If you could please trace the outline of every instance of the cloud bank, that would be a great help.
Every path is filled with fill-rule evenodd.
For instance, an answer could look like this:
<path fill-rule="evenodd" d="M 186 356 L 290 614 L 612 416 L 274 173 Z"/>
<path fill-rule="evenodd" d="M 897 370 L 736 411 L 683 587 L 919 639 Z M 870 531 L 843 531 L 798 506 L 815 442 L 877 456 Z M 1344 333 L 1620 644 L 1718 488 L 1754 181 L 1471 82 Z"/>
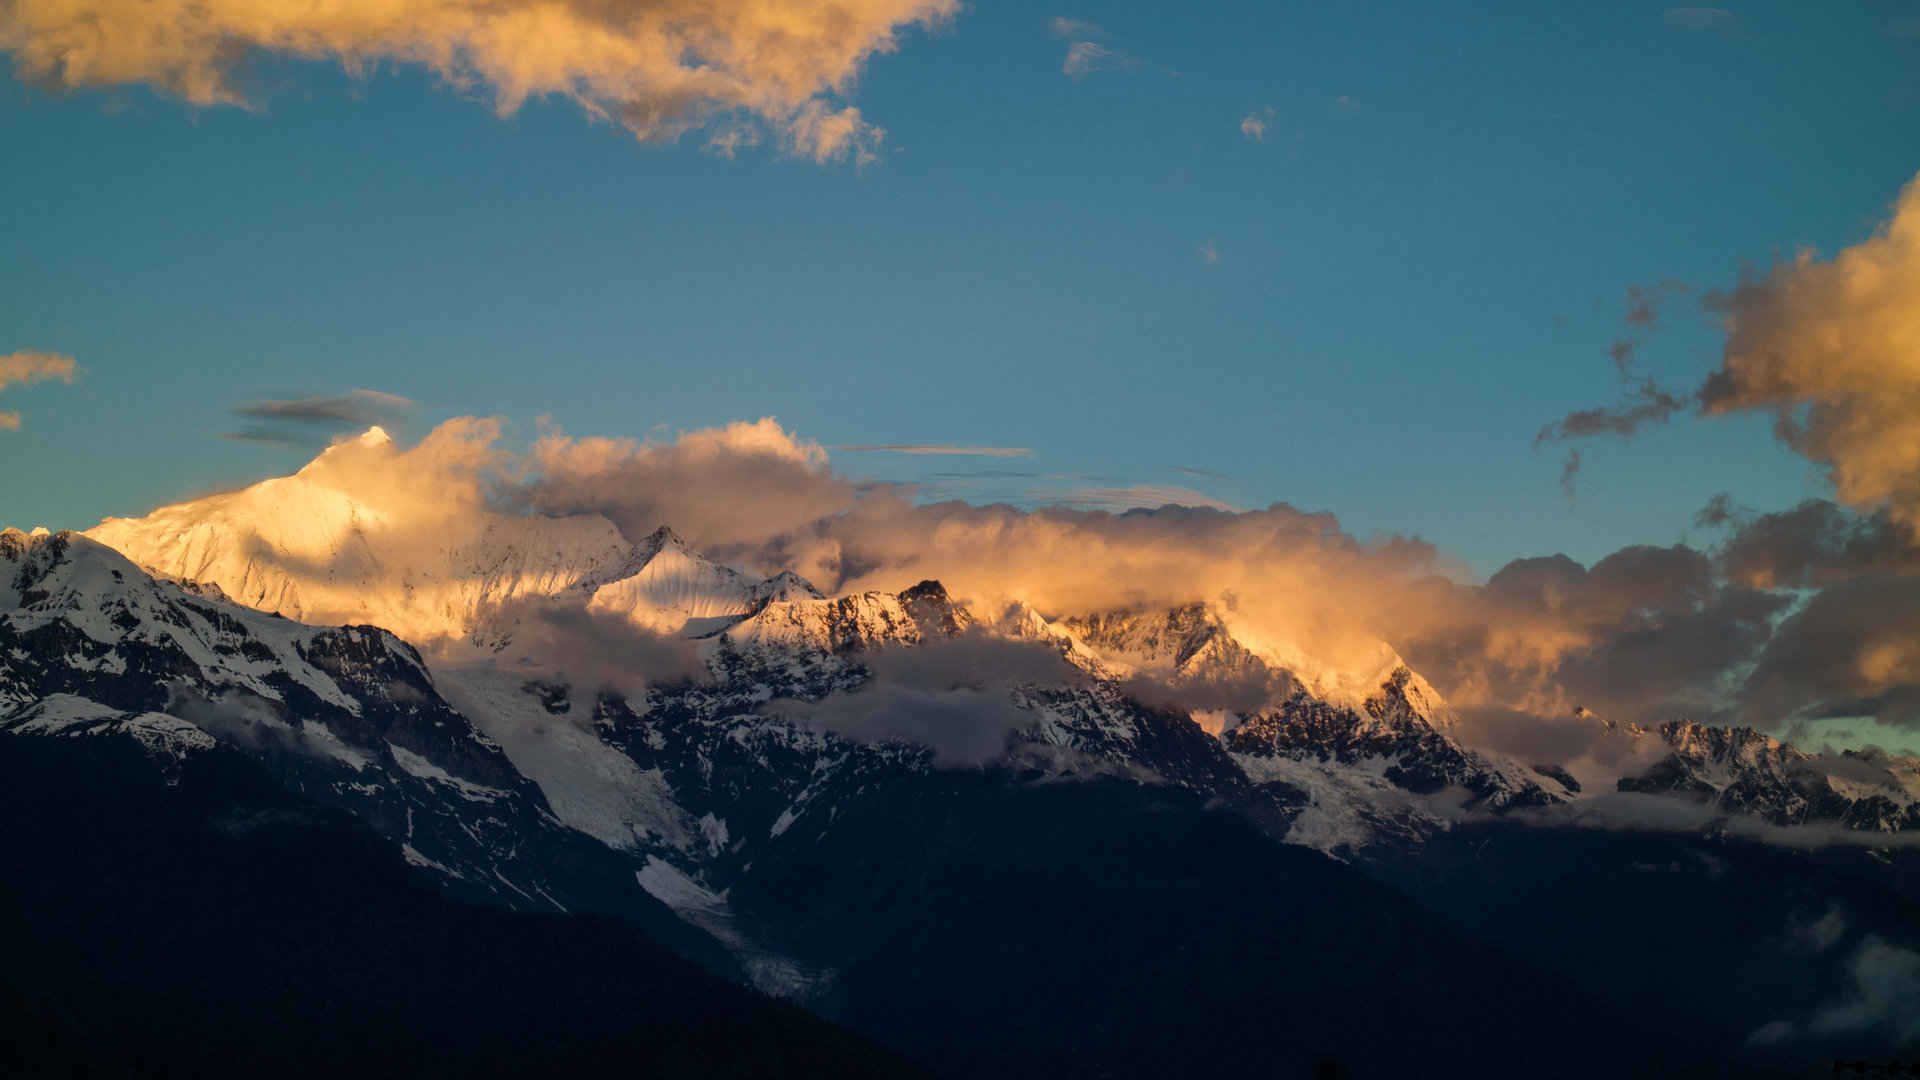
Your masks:
<path fill-rule="evenodd" d="M 529 99 L 552 96 L 571 100 L 594 117 L 620 124 L 642 140 L 670 139 L 726 114 L 749 118 L 775 133 L 785 153 L 821 162 L 870 155 L 884 133 L 841 101 L 870 57 L 896 49 L 900 30 L 945 19 L 959 11 L 959 0 L 341 0 L 320 4 L 288 0 L 13 0 L 0 8 L 0 49 L 10 53 L 22 79 L 62 89 L 146 83 L 197 105 L 253 105 L 242 76 L 249 56 L 258 52 L 339 64 L 356 74 L 382 62 L 424 67 L 455 87 L 488 92 L 499 114 L 510 115 Z"/>
<path fill-rule="evenodd" d="M 1437 686 L 1487 740 L 1525 746 L 1533 734 L 1566 738 L 1563 718 L 1582 706 L 1615 720 L 1653 724 L 1680 717 L 1781 731 L 1845 716 L 1920 728 L 1920 553 L 1888 510 L 1864 516 L 1825 500 L 1759 515 L 1717 498 L 1699 517 L 1713 544 L 1627 547 L 1587 567 L 1562 555 L 1517 559 L 1479 585 L 1417 537 L 1355 538 L 1332 516 L 1278 504 L 1241 512 L 1173 487 L 1095 489 L 1083 505 L 1016 506 L 924 501 L 915 487 L 858 482 L 834 469 L 827 450 L 764 418 L 653 440 L 576 438 L 549 427 L 524 453 L 504 448 L 498 421 L 468 418 L 447 422 L 410 450 L 379 440 L 345 440 L 301 473 L 378 511 L 380 567 L 354 547 L 314 547 L 300 581 L 350 582 L 483 535 L 502 514 L 604 517 L 605 543 L 640 540 L 664 524 L 713 557 L 765 576 L 791 569 L 830 593 L 901 589 L 930 577 L 980 612 L 1023 600 L 1050 617 L 1211 602 L 1250 645 L 1342 672 L 1371 671 L 1384 662 L 1383 640 Z M 531 612 L 557 636 L 544 664 L 565 666 L 568 639 L 592 635 Z M 1525 751 L 1563 761 L 1603 752 L 1584 744 Z M 616 666 L 579 654 L 580 676 L 608 683 Z M 685 658 L 661 655 L 662 677 L 685 677 Z"/>

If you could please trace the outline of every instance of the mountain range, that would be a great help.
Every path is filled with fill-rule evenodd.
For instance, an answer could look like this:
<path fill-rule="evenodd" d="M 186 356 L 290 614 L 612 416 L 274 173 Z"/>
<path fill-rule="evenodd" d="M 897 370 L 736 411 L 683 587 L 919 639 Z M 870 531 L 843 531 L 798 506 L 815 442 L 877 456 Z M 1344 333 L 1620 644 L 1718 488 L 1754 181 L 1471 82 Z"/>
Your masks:
<path fill-rule="evenodd" d="M 115 784 L 63 818 L 16 794 L 8 812 L 85 850 L 124 813 L 215 879 L 250 868 L 225 845 L 236 821 L 260 822 L 279 857 L 353 848 L 397 926 L 513 918 L 499 934 L 612 935 L 635 984 L 599 960 L 569 974 L 637 1007 L 696 985 L 770 1053 L 843 1055 L 818 1069 L 959 1075 L 1468 1075 L 1498 1054 L 1564 1075 L 1797 1075 L 1835 1054 L 1893 1054 L 1912 1044 L 1899 994 L 1860 972 L 1873 948 L 1913 957 L 1920 762 L 1873 752 L 1809 754 L 1761 733 L 1677 720 L 1650 728 L 1581 713 L 1557 721 L 1607 752 L 1572 761 L 1522 760 L 1481 744 L 1440 693 L 1382 641 L 1332 662 L 1305 643 L 1267 640 L 1226 602 L 1042 612 L 1019 600 L 956 598 L 938 581 L 830 597 L 790 571 L 763 578 L 713 561 L 667 527 L 631 541 L 606 517 L 489 510 L 422 520 L 330 484 L 325 454 L 297 474 L 77 533 L 0 531 L 0 723 L 9 769 Z M 61 1033 L 102 1007 L 98 987 L 63 979 L 45 1061 L 73 1049 Z M 693 1075 L 709 1048 L 647 1037 L 649 1061 Z M 293 909 L 328 881 L 245 881 Z M 78 887 L 56 844 L 37 844 L 49 890 Z M 420 958 L 384 942 L 363 963 L 418 974 Z M 113 920 L 106 908 L 71 915 L 75 942 Z M 482 961 L 436 979 L 500 978 L 497 962 Z M 184 1025 L 199 1032 L 224 1002 L 209 994 Z M 1859 1023 L 1823 1026 L 1818 1017 L 1854 1005 Z M 118 1003 L 114 1031 L 152 1025 Z M 306 967 L 286 960 L 276 986 L 299 984 Z"/>

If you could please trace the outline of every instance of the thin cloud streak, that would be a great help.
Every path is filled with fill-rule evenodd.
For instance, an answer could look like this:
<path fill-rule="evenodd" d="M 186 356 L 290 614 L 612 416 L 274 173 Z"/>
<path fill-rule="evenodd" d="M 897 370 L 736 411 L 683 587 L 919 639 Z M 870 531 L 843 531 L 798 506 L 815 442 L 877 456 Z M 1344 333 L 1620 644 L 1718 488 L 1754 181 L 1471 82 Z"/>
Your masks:
<path fill-rule="evenodd" d="M 1702 7 L 1678 7 L 1663 11 L 1662 19 L 1669 26 L 1682 29 L 1697 30 L 1729 29 L 1739 24 L 1739 17 L 1732 12 L 1722 9 Z"/>
<path fill-rule="evenodd" d="M 415 406 L 411 399 L 385 391 L 357 388 L 341 395 L 319 395 L 296 399 L 270 399 L 233 407 L 232 415 L 259 422 L 250 424 L 239 430 L 220 433 L 220 437 L 231 440 L 286 447 L 310 445 L 319 440 L 375 425 L 392 424 Z"/>
<path fill-rule="evenodd" d="M 376 422 L 388 410 L 411 408 L 415 402 L 402 396 L 375 390 L 356 389 L 343 396 L 320 396 L 289 400 L 268 400 L 234 408 L 234 415 L 263 419 L 344 424 L 370 424 Z"/>
<path fill-rule="evenodd" d="M 1033 502 L 1087 509 L 1120 510 L 1139 509 L 1155 509 L 1165 506 L 1178 506 L 1240 513 L 1239 508 L 1189 488 L 1171 485 L 1132 485 L 1118 488 L 1088 488 L 1047 495 L 1036 494 Z"/>
<path fill-rule="evenodd" d="M 942 444 L 874 444 L 870 445 L 846 445 L 829 447 L 830 451 L 860 453 L 895 453 L 913 455 L 981 456 L 1007 458 L 1032 456 L 1032 449 L 1023 447 L 985 447 Z"/>
<path fill-rule="evenodd" d="M 1050 21 L 1049 26 L 1054 36 L 1062 38 L 1097 38 L 1106 36 L 1106 31 L 1095 23 L 1062 16 L 1057 16 Z"/>

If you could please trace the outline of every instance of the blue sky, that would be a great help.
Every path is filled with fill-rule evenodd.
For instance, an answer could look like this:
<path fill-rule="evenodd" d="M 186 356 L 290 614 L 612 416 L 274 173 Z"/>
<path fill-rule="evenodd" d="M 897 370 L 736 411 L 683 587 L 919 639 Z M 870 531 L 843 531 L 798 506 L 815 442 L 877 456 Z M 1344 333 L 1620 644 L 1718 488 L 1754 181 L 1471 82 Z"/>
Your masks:
<path fill-rule="evenodd" d="M 1711 288 L 1804 245 L 1829 253 L 1867 237 L 1920 161 L 1920 10 L 1909 4 L 1743 6 L 1725 15 L 1673 14 L 1658 6 L 1194 5 L 1104 4 L 1054 10 L 982 1 L 868 64 L 849 99 L 887 132 L 874 164 L 814 164 L 757 146 L 720 158 L 698 133 L 647 144 L 563 101 L 533 101 L 503 120 L 481 93 L 390 63 L 356 78 L 333 66 L 261 58 L 250 70 L 259 108 L 195 107 L 139 86 L 57 93 L 0 81 L 0 254 L 0 348 L 71 353 L 81 377 L 0 391 L 22 428 L 0 434 L 0 522 L 70 528 L 289 470 L 310 452 L 219 438 L 245 402 L 371 388 L 414 399 L 407 435 L 457 414 L 504 415 L 525 440 L 543 413 L 572 434 L 655 435 L 766 415 L 825 446 L 924 443 L 1032 448 L 1019 459 L 838 452 L 840 469 L 978 499 L 1034 497 L 1035 489 L 1177 484 L 1239 507 L 1278 501 L 1334 513 L 1357 534 L 1417 533 L 1484 575 L 1513 557 L 1561 551 L 1587 562 L 1628 543 L 1673 543 L 1712 494 L 1773 510 L 1826 490 L 1817 472 L 1772 442 L 1764 417 L 1675 424 L 1626 443 L 1589 445 L 1571 506 L 1558 487 L 1562 449 L 1530 447 L 1541 425 L 1618 393 L 1606 347 L 1623 333 L 1626 288 L 1668 279 Z M 1688 387 L 1717 362 L 1717 335 L 1683 300 L 1640 353 L 1646 370 Z M 1070 79 L 1061 64 L 1074 39 L 1092 39 L 1133 61 Z M 1056 15 L 1099 25 L 1063 38 L 1049 28 Z M 937 477 L 967 471 L 1034 472 L 1042 477 Z"/>

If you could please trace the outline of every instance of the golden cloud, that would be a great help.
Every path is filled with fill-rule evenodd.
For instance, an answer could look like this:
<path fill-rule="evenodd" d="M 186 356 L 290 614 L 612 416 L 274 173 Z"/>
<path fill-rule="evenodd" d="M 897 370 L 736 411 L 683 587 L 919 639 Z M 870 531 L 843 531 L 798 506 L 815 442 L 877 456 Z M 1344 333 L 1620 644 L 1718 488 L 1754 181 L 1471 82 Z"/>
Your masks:
<path fill-rule="evenodd" d="M 1892 218 L 1873 237 L 1822 263 L 1807 251 L 1709 302 L 1723 316 L 1727 335 L 1722 364 L 1700 391 L 1702 409 L 1712 415 L 1744 410 L 1774 410 L 1782 438 L 1800 454 L 1828 466 L 1839 500 L 1855 507 L 1886 506 L 1894 517 L 1920 536 L 1920 181 L 1919 177 L 1902 192 Z"/>
<path fill-rule="evenodd" d="M 0 7 L 0 49 L 12 53 L 22 78 L 66 89 L 146 82 L 198 105 L 251 105 L 235 74 L 248 53 L 265 51 L 306 60 L 337 62 L 355 73 L 380 60 L 425 67 L 457 86 L 484 86 L 504 116 L 532 97 L 569 98 L 594 116 L 619 123 L 642 139 L 670 139 L 723 113 L 747 113 L 776 131 L 787 153 L 821 162 L 868 155 L 883 134 L 854 108 L 838 104 L 870 56 L 895 49 L 900 28 L 946 19 L 958 11 L 958 0 L 325 0 L 14 0 Z"/>

